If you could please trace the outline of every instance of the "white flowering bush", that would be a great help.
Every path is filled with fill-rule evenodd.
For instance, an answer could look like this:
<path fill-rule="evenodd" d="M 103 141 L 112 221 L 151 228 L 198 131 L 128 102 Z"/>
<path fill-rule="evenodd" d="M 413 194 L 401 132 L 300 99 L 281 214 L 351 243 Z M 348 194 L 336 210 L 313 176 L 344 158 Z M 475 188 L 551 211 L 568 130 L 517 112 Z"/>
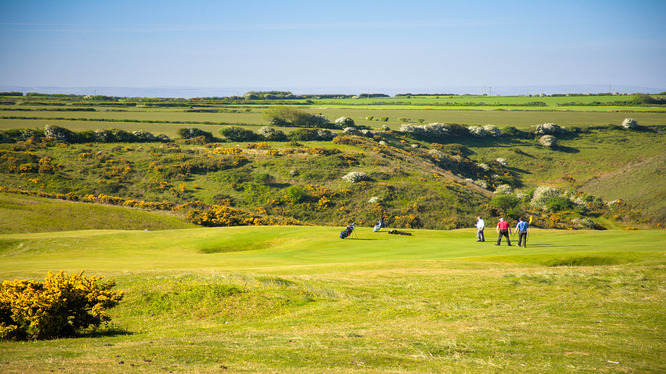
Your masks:
<path fill-rule="evenodd" d="M 506 195 L 511 194 L 515 191 L 513 189 L 510 185 L 504 184 L 503 184 L 498 186 L 497 186 L 494 192 L 495 194 L 500 195 Z"/>
<path fill-rule="evenodd" d="M 329 141 L 333 139 L 336 135 L 331 132 L 331 131 L 323 129 L 319 129 L 318 131 L 317 129 L 317 138 L 320 140 L 325 141 Z"/>
<path fill-rule="evenodd" d="M 271 141 L 282 141 L 287 140 L 287 137 L 285 133 L 281 131 L 271 127 L 265 126 L 257 130 L 257 133 L 263 137 L 265 139 Z"/>
<path fill-rule="evenodd" d="M 485 137 L 486 135 L 486 133 L 483 127 L 477 126 L 470 126 L 468 129 L 471 135 L 475 137 Z"/>
<path fill-rule="evenodd" d="M 376 196 L 371 197 L 368 201 L 370 203 L 374 204 L 379 202 L 380 200 L 380 198 Z"/>
<path fill-rule="evenodd" d="M 627 118 L 623 120 L 622 124 L 621 124 L 623 128 L 628 129 L 635 129 L 639 127 L 638 123 L 635 119 L 631 118 Z"/>
<path fill-rule="evenodd" d="M 426 134 L 426 130 L 424 125 L 403 124 L 402 124 L 399 131 L 402 132 L 412 133 L 420 135 L 424 135 Z"/>
<path fill-rule="evenodd" d="M 498 158 L 497 157 L 496 162 L 503 166 L 508 166 L 508 161 L 504 158 Z"/>
<path fill-rule="evenodd" d="M 337 127 L 342 129 L 345 128 L 352 127 L 356 126 L 354 120 L 348 117 L 341 117 L 337 119 L 333 122 L 337 125 Z"/>
<path fill-rule="evenodd" d="M 437 123 L 429 123 L 431 124 L 424 125 L 402 124 L 400 128 L 401 132 L 413 133 L 419 135 L 427 135 L 431 136 L 440 137 L 448 136 L 450 133 L 450 126 L 445 124 Z"/>
<path fill-rule="evenodd" d="M 485 125 L 483 128 L 487 136 L 496 137 L 502 136 L 501 135 L 501 131 L 498 127 L 491 125 Z"/>
<path fill-rule="evenodd" d="M 543 135 L 545 136 L 540 137 L 538 141 L 542 146 L 550 148 L 557 146 L 557 140 L 554 136 L 550 135 Z"/>
<path fill-rule="evenodd" d="M 312 127 L 325 127 L 331 122 L 326 117 L 320 114 L 311 114 L 309 118 L 308 119 L 308 124 Z"/>
<path fill-rule="evenodd" d="M 24 141 L 29 139 L 32 137 L 39 137 L 39 135 L 36 131 L 29 129 L 22 129 L 20 135 L 18 136 L 18 140 Z"/>
<path fill-rule="evenodd" d="M 137 131 L 133 131 L 132 134 L 141 142 L 151 142 L 156 140 L 156 136 L 149 132 L 141 130 Z"/>
<path fill-rule="evenodd" d="M 580 229 L 594 229 L 595 225 L 594 221 L 589 218 L 575 218 L 571 221 L 575 228 Z"/>
<path fill-rule="evenodd" d="M 44 129 L 44 135 L 47 137 L 53 138 L 59 141 L 65 142 L 69 143 L 75 141 L 75 134 L 71 131 L 67 129 L 61 127 L 50 125 L 46 125 Z"/>
<path fill-rule="evenodd" d="M 557 189 L 552 187 L 546 186 L 539 186 L 534 191 L 532 199 L 530 203 L 533 207 L 541 208 L 545 209 L 547 200 L 553 197 L 560 197 L 562 196 L 561 192 Z"/>
<path fill-rule="evenodd" d="M 446 136 L 450 134 L 450 126 L 445 124 L 437 123 L 431 123 L 427 125 L 426 126 L 427 132 L 430 134 L 440 136 Z"/>
<path fill-rule="evenodd" d="M 540 125 L 536 125 L 534 129 L 534 134 L 539 135 L 555 135 L 565 133 L 567 132 L 566 128 L 560 126 L 553 123 L 547 123 Z"/>
<path fill-rule="evenodd" d="M 342 179 L 343 179 L 350 183 L 355 183 L 367 180 L 369 180 L 369 179 L 368 175 L 362 172 L 355 172 L 355 171 L 347 174 L 342 177 Z"/>

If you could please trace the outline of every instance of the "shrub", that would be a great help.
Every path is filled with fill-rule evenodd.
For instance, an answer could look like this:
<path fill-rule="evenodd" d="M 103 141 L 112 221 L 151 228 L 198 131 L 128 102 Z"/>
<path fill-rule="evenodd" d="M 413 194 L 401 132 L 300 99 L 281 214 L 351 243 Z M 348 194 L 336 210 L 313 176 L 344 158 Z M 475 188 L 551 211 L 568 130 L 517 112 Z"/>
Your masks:
<path fill-rule="evenodd" d="M 50 137 L 62 142 L 71 143 L 75 142 L 76 138 L 75 133 L 67 129 L 58 126 L 50 125 L 46 125 L 44 129 L 44 133 L 46 137 Z"/>
<path fill-rule="evenodd" d="M 515 127 L 511 126 L 502 128 L 501 133 L 505 136 L 516 138 L 530 138 L 530 137 L 529 133 L 520 130 Z"/>
<path fill-rule="evenodd" d="M 96 283 L 104 277 L 85 277 L 82 272 L 77 275 L 68 275 L 61 271 L 57 275 L 49 272 L 44 282 L 23 280 L 5 281 L 0 286 L 0 339 L 45 339 L 64 336 L 72 336 L 82 329 L 98 327 L 101 323 L 110 321 L 110 316 L 106 313 L 106 309 L 117 305 L 123 297 L 123 291 L 111 291 L 116 282 Z"/>
<path fill-rule="evenodd" d="M 268 173 L 259 173 L 254 176 L 254 181 L 255 183 L 264 184 L 269 184 L 274 182 L 275 180 L 273 176 L 272 176 Z"/>
<path fill-rule="evenodd" d="M 558 212 L 565 211 L 573 209 L 574 205 L 567 197 L 563 196 L 550 196 L 545 201 L 545 206 L 548 211 L 556 213 Z"/>
<path fill-rule="evenodd" d="M 560 126 L 553 123 L 546 123 L 542 125 L 536 125 L 534 128 L 534 134 L 537 135 L 555 135 L 565 133 L 568 131 L 565 128 Z"/>
<path fill-rule="evenodd" d="M 347 127 L 343 129 L 343 133 L 346 135 L 360 135 L 361 133 L 359 130 L 354 127 Z"/>
<path fill-rule="evenodd" d="M 303 129 L 299 129 L 290 133 L 288 138 L 294 141 L 327 141 L 332 140 L 335 136 L 331 131 L 322 129 L 318 130 Z"/>
<path fill-rule="evenodd" d="M 301 188 L 297 186 L 291 186 L 286 189 L 286 193 L 290 200 L 294 203 L 300 203 L 308 199 L 308 193 Z"/>
<path fill-rule="evenodd" d="M 253 141 L 262 140 L 262 136 L 250 130 L 239 127 L 233 126 L 229 126 L 219 130 L 219 133 L 228 139 L 234 141 L 242 142 L 249 141 Z"/>
<path fill-rule="evenodd" d="M 628 118 L 624 119 L 621 125 L 623 128 L 628 129 L 635 129 L 639 127 L 638 123 L 635 119 L 631 118 Z"/>
<path fill-rule="evenodd" d="M 256 132 L 265 139 L 269 141 L 284 141 L 288 140 L 288 139 L 285 133 L 279 130 L 269 127 L 262 127 Z"/>
<path fill-rule="evenodd" d="M 493 206 L 503 211 L 505 211 L 512 208 L 516 208 L 520 202 L 518 198 L 512 195 L 505 194 L 501 194 L 492 198 L 488 205 Z"/>
<path fill-rule="evenodd" d="M 326 117 L 318 114 L 312 114 L 302 110 L 283 106 L 278 106 L 264 111 L 263 118 L 268 121 L 271 125 L 287 127 L 307 127 L 330 128 L 336 127 L 336 125 L 330 123 Z"/>
<path fill-rule="evenodd" d="M 355 127 L 355 123 L 354 120 L 348 117 L 341 117 L 337 119 L 336 118 L 335 123 L 338 128 L 342 129 L 350 127 Z"/>
<path fill-rule="evenodd" d="M 360 172 L 350 172 L 341 178 L 351 183 L 355 183 L 367 180 L 369 180 L 369 178 L 366 173 Z"/>
<path fill-rule="evenodd" d="M 197 128 L 180 128 L 177 132 L 180 137 L 184 139 L 188 139 L 200 137 L 204 137 L 208 142 L 214 142 L 214 137 L 212 133 L 201 130 Z"/>
<path fill-rule="evenodd" d="M 513 189 L 510 185 L 506 184 L 502 184 L 502 185 L 497 186 L 494 192 L 495 194 L 500 195 L 509 195 L 513 193 Z"/>
<path fill-rule="evenodd" d="M 482 127 L 478 126 L 470 126 L 468 130 L 469 130 L 470 134 L 475 137 L 484 137 L 486 134 L 485 130 Z"/>
<path fill-rule="evenodd" d="M 532 199 L 530 204 L 534 207 L 541 208 L 546 208 L 546 202 L 550 197 L 554 197 L 561 196 L 560 191 L 555 188 L 546 186 L 538 186 L 534 191 L 532 195 Z"/>
<path fill-rule="evenodd" d="M 542 146 L 550 148 L 558 146 L 557 145 L 557 140 L 554 136 L 550 135 L 545 135 L 541 137 L 540 137 L 538 141 Z"/>
<path fill-rule="evenodd" d="M 135 131 L 132 133 L 138 142 L 152 142 L 156 141 L 156 136 L 149 132 L 141 130 L 137 131 Z"/>
<path fill-rule="evenodd" d="M 495 126 L 491 125 L 485 125 L 483 128 L 487 136 L 496 137 L 497 137 L 501 136 L 501 132 L 499 128 Z"/>

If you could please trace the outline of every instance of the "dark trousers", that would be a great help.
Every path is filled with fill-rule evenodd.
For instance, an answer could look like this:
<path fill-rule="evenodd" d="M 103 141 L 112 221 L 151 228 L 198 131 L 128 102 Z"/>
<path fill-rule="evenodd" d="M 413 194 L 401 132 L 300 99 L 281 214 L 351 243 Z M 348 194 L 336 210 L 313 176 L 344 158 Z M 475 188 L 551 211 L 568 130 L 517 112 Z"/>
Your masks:
<path fill-rule="evenodd" d="M 526 247 L 527 235 L 527 231 L 519 231 L 518 233 L 519 243 L 518 241 L 518 246 L 521 246 Z"/>
<path fill-rule="evenodd" d="M 483 242 L 485 242 L 484 231 L 483 227 L 482 229 L 477 229 L 477 237 L 478 241 Z"/>
<path fill-rule="evenodd" d="M 508 230 L 500 230 L 499 235 L 497 242 L 497 245 L 500 245 L 502 237 L 505 236 L 507 240 L 508 245 L 511 246 L 510 237 L 509 239 L 509 234 Z"/>

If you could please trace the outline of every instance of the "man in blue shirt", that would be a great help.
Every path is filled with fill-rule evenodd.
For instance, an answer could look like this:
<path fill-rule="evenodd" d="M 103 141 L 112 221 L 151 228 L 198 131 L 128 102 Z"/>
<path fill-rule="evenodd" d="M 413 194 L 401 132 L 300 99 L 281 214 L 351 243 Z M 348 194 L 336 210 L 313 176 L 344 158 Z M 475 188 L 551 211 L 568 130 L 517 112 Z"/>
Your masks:
<path fill-rule="evenodd" d="M 526 247 L 528 222 L 526 222 L 521 218 L 519 218 L 519 220 L 514 231 L 514 235 L 517 231 L 519 236 L 519 241 L 517 245 L 517 246 L 521 246 Z"/>

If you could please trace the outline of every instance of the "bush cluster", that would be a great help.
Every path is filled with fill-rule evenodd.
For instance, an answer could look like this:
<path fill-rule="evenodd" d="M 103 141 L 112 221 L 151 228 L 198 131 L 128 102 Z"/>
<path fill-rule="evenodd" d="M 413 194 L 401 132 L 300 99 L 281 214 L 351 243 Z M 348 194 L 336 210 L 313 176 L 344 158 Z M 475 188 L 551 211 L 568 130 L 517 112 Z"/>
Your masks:
<path fill-rule="evenodd" d="M 129 143 L 152 142 L 169 142 L 172 140 L 165 135 L 154 135 L 145 131 L 135 131 L 131 133 L 120 129 L 98 130 L 87 130 L 79 132 L 74 132 L 64 128 L 52 125 L 46 125 L 44 130 L 18 129 L 12 129 L 0 131 L 0 143 L 15 143 L 20 141 L 37 140 L 53 140 L 58 142 L 71 144 L 90 143 Z"/>
<path fill-rule="evenodd" d="M 287 127 L 320 128 L 330 128 L 328 129 L 338 128 L 338 125 L 332 123 L 325 117 L 319 114 L 312 114 L 299 109 L 282 106 L 277 106 L 264 111 L 263 118 L 269 122 L 272 126 Z"/>
<path fill-rule="evenodd" d="M 110 317 L 105 310 L 118 304 L 123 299 L 123 292 L 111 290 L 116 284 L 112 280 L 105 283 L 97 283 L 104 277 L 85 277 L 82 272 L 77 275 L 67 275 L 62 271 L 57 274 L 49 272 L 44 282 L 23 280 L 5 281 L 0 285 L 0 339 L 44 339 L 68 336 L 72 336 L 83 329 L 99 327 L 101 323 L 110 321 Z"/>

